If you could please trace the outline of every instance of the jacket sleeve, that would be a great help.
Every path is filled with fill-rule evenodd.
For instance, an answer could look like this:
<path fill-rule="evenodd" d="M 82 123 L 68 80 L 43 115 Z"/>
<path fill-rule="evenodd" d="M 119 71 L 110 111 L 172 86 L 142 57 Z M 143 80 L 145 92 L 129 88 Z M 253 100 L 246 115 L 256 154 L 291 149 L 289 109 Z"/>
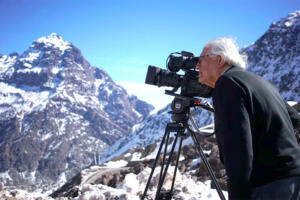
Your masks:
<path fill-rule="evenodd" d="M 244 91 L 239 85 L 232 80 L 222 75 L 218 81 L 213 96 L 213 102 L 215 110 L 215 125 L 216 133 L 219 149 L 222 154 L 228 178 L 228 189 L 229 199 L 247 199 L 250 194 L 250 179 L 252 168 L 253 153 L 252 148 L 252 141 L 250 124 L 249 115 L 246 108 L 246 103 L 247 99 Z"/>
<path fill-rule="evenodd" d="M 285 103 L 286 107 L 288 112 L 293 125 L 294 129 L 299 128 L 300 128 L 300 116 L 297 110 L 292 107 L 286 102 Z"/>

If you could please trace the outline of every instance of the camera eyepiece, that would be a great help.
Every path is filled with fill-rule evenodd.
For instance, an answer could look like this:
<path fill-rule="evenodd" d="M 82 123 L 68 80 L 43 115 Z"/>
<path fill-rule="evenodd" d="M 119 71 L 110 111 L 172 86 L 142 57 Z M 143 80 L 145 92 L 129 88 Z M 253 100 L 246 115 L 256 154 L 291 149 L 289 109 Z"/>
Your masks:
<path fill-rule="evenodd" d="M 167 69 L 168 69 L 172 72 L 177 72 L 181 69 L 185 71 L 190 70 L 194 70 L 198 62 L 199 58 L 200 57 L 195 57 L 194 54 L 186 51 L 182 51 L 181 53 L 177 52 L 171 53 L 168 58 L 167 61 Z M 175 56 L 175 54 L 179 54 L 181 56 Z"/>

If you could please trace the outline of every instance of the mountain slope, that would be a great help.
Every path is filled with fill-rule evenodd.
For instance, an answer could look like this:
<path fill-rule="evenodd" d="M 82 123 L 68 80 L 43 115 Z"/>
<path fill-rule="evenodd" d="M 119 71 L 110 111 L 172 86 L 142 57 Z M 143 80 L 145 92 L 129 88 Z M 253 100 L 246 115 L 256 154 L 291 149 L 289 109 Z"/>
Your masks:
<path fill-rule="evenodd" d="M 283 18 L 276 22 L 272 23 L 267 31 L 254 43 L 241 50 L 248 55 L 248 61 L 247 70 L 251 71 L 259 75 L 272 82 L 278 88 L 280 93 L 285 100 L 294 101 L 300 101 L 300 25 L 300 11 L 296 11 Z"/>
<path fill-rule="evenodd" d="M 171 114 L 168 113 L 171 109 L 169 104 L 168 106 L 156 113 L 148 117 L 142 122 L 133 127 L 133 131 L 128 135 L 121 138 L 104 153 L 101 156 L 101 162 L 104 162 L 120 155 L 129 151 L 133 152 L 133 149 L 138 148 L 145 148 L 150 145 L 156 144 L 157 149 L 160 142 L 164 134 L 167 123 L 171 122 Z M 204 109 L 198 109 L 192 113 L 196 118 L 197 124 L 200 126 L 204 126 L 210 124 L 212 121 L 212 114 Z"/>
<path fill-rule="evenodd" d="M 51 35 L 37 39 L 22 55 L 12 54 L 8 56 L 1 55 L 0 60 L 0 170 L 0 179 L 7 184 L 21 184 L 52 183 L 59 180 L 63 182 L 85 167 L 99 162 L 99 155 L 110 145 L 118 139 L 131 131 L 132 126 L 139 122 L 149 114 L 154 107 L 140 100 L 133 96 L 129 96 L 121 86 L 115 84 L 106 72 L 101 69 L 91 66 L 83 57 L 79 49 L 56 34 Z"/>

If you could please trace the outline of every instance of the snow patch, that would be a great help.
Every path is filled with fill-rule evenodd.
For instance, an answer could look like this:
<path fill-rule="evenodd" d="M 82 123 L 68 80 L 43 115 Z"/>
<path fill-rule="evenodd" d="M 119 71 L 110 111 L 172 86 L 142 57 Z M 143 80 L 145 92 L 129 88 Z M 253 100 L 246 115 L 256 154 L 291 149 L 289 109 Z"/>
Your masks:
<path fill-rule="evenodd" d="M 192 161 L 190 165 L 190 167 L 193 167 L 200 163 L 202 159 L 200 158 L 199 158 L 192 160 Z"/>
<path fill-rule="evenodd" d="M 73 95 L 74 95 L 74 99 L 79 103 L 82 103 L 84 106 L 86 104 L 86 100 L 85 97 L 79 94 L 74 92 Z"/>
<path fill-rule="evenodd" d="M 9 174 L 9 170 L 5 171 L 7 172 L 0 173 L 0 179 L 4 181 L 13 181 Z"/>
<path fill-rule="evenodd" d="M 46 133 L 48 134 L 42 136 L 41 141 L 44 141 L 48 139 L 52 136 L 52 135 L 51 131 L 50 133 Z"/>
<path fill-rule="evenodd" d="M 79 186 L 79 196 L 74 199 L 78 200 L 83 199 L 87 200 L 98 199 L 123 199 L 138 200 L 143 193 L 150 174 L 151 170 L 150 168 L 147 168 L 137 175 L 133 174 L 134 173 L 127 174 L 121 184 L 118 185 L 117 188 L 113 188 L 99 184 L 95 185 L 87 184 L 83 184 Z M 177 170 L 176 180 L 175 182 L 173 199 L 192 200 L 198 200 L 196 199 L 208 200 L 219 199 L 219 195 L 215 189 L 211 189 L 209 180 L 204 183 L 196 180 L 196 179 L 189 175 L 183 175 Z M 160 173 L 160 167 L 157 167 L 153 175 L 149 189 L 147 195 L 152 199 L 154 199 L 156 193 L 158 180 Z M 170 189 L 173 177 L 173 173 L 175 168 L 174 166 L 170 166 L 166 176 L 164 186 L 163 184 L 163 189 Z M 91 173 L 94 173 L 96 169 L 90 169 Z M 227 196 L 227 192 L 223 191 L 225 197 Z"/>
<path fill-rule="evenodd" d="M 56 66 L 54 67 L 53 67 L 51 71 L 53 73 L 51 74 L 56 74 L 61 70 Z"/>
<path fill-rule="evenodd" d="M 6 70 L 15 64 L 16 60 L 17 57 L 15 56 L 11 57 L 9 56 L 5 56 L 5 55 L 1 57 L 0 60 L 0 73 L 2 73 L 6 71 Z"/>
<path fill-rule="evenodd" d="M 18 68 L 17 73 L 25 73 L 23 74 L 28 73 L 36 73 L 38 74 L 42 72 L 42 68 L 40 67 L 36 67 L 30 68 L 32 67 L 31 64 L 26 63 L 22 65 L 28 67 L 28 68 L 23 69 L 19 69 Z"/>
<path fill-rule="evenodd" d="M 31 49 L 27 51 L 26 51 L 19 60 L 19 61 L 24 62 L 23 66 L 25 66 L 25 64 L 29 67 L 31 67 L 31 63 L 32 64 L 34 60 L 38 59 L 41 55 L 41 52 L 38 50 Z"/>
<path fill-rule="evenodd" d="M 65 183 L 67 182 L 66 174 L 64 172 L 60 174 L 58 178 L 57 183 L 59 183 L 59 186 L 61 186 Z"/>
<path fill-rule="evenodd" d="M 127 161 L 123 160 L 119 160 L 117 161 L 110 161 L 104 164 L 108 167 L 111 168 L 117 168 L 126 166 L 128 163 Z"/>

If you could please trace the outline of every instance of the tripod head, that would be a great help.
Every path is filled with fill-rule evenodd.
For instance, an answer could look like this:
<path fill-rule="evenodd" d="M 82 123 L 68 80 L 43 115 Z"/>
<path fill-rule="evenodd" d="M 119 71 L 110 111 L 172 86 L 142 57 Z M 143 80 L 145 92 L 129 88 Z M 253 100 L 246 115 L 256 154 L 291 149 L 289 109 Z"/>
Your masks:
<path fill-rule="evenodd" d="M 171 109 L 173 110 L 168 113 L 172 114 L 171 118 L 174 122 L 186 124 L 189 118 L 189 112 L 191 107 L 201 107 L 211 112 L 214 112 L 214 110 L 212 106 L 208 102 L 203 99 L 193 98 L 195 97 L 189 97 L 181 95 L 175 93 L 174 90 L 170 91 L 171 90 L 165 90 L 165 94 L 173 96 L 175 96 L 171 104 Z"/>

